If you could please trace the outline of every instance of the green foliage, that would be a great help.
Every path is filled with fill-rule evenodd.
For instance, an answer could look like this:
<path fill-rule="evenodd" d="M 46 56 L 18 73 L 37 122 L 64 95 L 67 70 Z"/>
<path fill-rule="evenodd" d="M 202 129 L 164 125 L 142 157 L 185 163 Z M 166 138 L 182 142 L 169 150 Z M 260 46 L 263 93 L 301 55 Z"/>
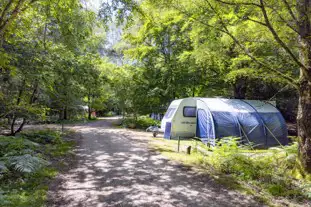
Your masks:
<path fill-rule="evenodd" d="M 42 206 L 45 204 L 47 188 L 47 181 L 56 175 L 56 170 L 51 167 L 51 159 L 55 160 L 59 156 L 65 156 L 73 148 L 73 143 L 64 140 L 59 132 L 51 130 L 42 130 L 38 131 L 28 131 L 21 134 L 17 137 L 0 136 L 0 183 L 0 206 L 38 206 Z"/>
<path fill-rule="evenodd" d="M 116 113 L 112 111 L 110 111 L 106 113 L 103 115 L 106 117 L 112 117 L 116 115 Z"/>
<path fill-rule="evenodd" d="M 8 169 L 5 164 L 5 162 L 1 161 L 0 162 L 0 180 L 2 175 L 2 174 L 6 173 Z"/>
<path fill-rule="evenodd" d="M 10 135 L 14 135 L 22 131 L 24 125 L 31 121 L 45 121 L 47 117 L 57 115 L 58 119 L 70 119 L 85 114 L 85 110 L 81 110 L 81 106 L 85 105 L 85 97 L 91 97 L 87 104 L 95 110 L 104 108 L 100 102 L 105 102 L 107 96 L 105 93 L 104 70 L 106 63 L 99 53 L 105 38 L 105 33 L 94 12 L 85 8 L 79 0 L 42 1 L 22 1 L 18 4 L 12 0 L 7 1 L 3 0 L 0 4 L 2 8 L 7 8 L 0 11 L 0 15 L 6 18 L 0 18 L 0 32 L 2 39 L 0 46 L 0 120 L 1 124 L 0 133 L 6 133 L 6 129 L 10 130 Z M 18 12 L 14 12 L 15 5 Z"/>
<path fill-rule="evenodd" d="M 149 127 L 150 126 L 159 126 L 161 121 L 155 120 L 147 116 L 141 116 L 136 119 L 131 117 L 126 117 L 122 122 L 122 126 L 128 128 L 132 128 L 145 129 Z"/>
<path fill-rule="evenodd" d="M 13 155 L 19 155 L 26 150 L 32 150 L 38 147 L 39 146 L 38 144 L 27 139 L 22 138 L 20 137 L 16 138 L 14 137 L 0 136 L 0 157 L 4 156 L 2 157 Z"/>
<path fill-rule="evenodd" d="M 39 157 L 34 156 L 27 154 L 25 154 L 21 156 L 12 156 L 7 158 L 8 167 L 14 169 L 14 171 L 21 173 L 32 173 L 36 171 L 49 164 L 47 161 Z"/>
<path fill-rule="evenodd" d="M 9 179 L 3 181 L 0 188 L 0 206 L 16 207 L 17 206 L 33 206 L 40 207 L 45 205 L 46 198 L 46 194 L 48 189 L 47 185 L 45 183 L 56 175 L 55 169 L 51 168 L 44 168 L 39 171 L 33 174 L 29 174 L 21 179 L 12 180 L 14 179 L 7 180 Z"/>
<path fill-rule="evenodd" d="M 279 196 L 291 198 L 302 199 L 306 198 L 311 191 L 306 191 L 302 184 L 303 182 L 310 182 L 300 176 L 304 173 L 300 171 L 298 159 L 297 143 L 281 148 L 272 148 L 266 151 L 265 150 L 252 152 L 254 151 L 238 145 L 237 139 L 224 139 L 219 141 L 211 154 L 205 157 L 204 161 L 207 165 L 211 165 L 217 172 L 232 175 L 242 181 L 246 181 L 262 188 L 273 196 Z"/>
<path fill-rule="evenodd" d="M 288 202 L 308 203 L 310 199 L 311 187 L 311 182 L 310 177 L 306 175 L 300 166 L 298 159 L 298 150 L 297 143 L 284 147 L 278 147 L 265 150 L 254 150 L 249 146 L 240 146 L 238 138 L 226 138 L 218 141 L 215 147 L 210 147 L 205 145 L 201 142 L 196 140 L 181 140 L 181 146 L 192 146 L 192 151 L 191 155 L 177 152 L 177 140 L 153 139 L 151 141 L 152 147 L 171 159 L 176 160 L 185 164 L 200 168 L 200 172 L 206 172 L 216 180 L 222 184 L 226 185 L 230 188 L 238 189 L 252 194 L 267 201 L 272 205 L 275 204 L 273 199 L 281 200 Z"/>
<path fill-rule="evenodd" d="M 29 131 L 24 132 L 19 136 L 23 137 L 27 138 L 27 139 L 37 143 L 44 144 L 57 144 L 61 143 L 61 133 L 58 131 L 50 129 L 46 129 L 48 130 Z"/>

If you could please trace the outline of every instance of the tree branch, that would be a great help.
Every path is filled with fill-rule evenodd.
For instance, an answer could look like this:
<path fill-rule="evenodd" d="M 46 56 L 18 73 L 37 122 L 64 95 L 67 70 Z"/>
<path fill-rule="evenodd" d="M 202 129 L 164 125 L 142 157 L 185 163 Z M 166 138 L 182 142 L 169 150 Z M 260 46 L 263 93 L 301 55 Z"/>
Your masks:
<path fill-rule="evenodd" d="M 22 6 L 25 2 L 25 0 L 19 0 L 16 5 L 11 14 L 6 20 L 1 19 L 0 24 L 0 34 L 3 34 L 6 28 L 18 15 L 20 13 L 24 12 L 25 10 L 29 8 L 30 7 L 26 4 L 27 5 L 23 8 L 21 8 Z M 28 4 L 30 5 L 37 1 L 38 0 L 31 0 Z"/>
<path fill-rule="evenodd" d="M 2 33 L 8 24 L 17 17 L 18 14 L 21 6 L 24 0 L 19 0 L 17 4 L 13 10 L 10 16 L 4 21 L 3 22 L 0 27 L 0 33 Z"/>
<path fill-rule="evenodd" d="M 215 0 L 218 2 L 223 4 L 232 5 L 240 5 L 251 6 L 255 6 L 260 7 L 260 5 L 255 3 L 247 2 L 231 2 L 220 0 Z"/>
<path fill-rule="evenodd" d="M 286 7 L 290 15 L 293 19 L 298 26 L 298 21 L 291 8 L 291 7 L 287 1 L 288 0 L 282 0 Z"/>
<path fill-rule="evenodd" d="M 287 21 L 278 13 L 277 14 L 282 21 L 283 22 L 291 29 L 299 35 L 299 31 Z"/>
<path fill-rule="evenodd" d="M 235 43 L 243 50 L 245 54 L 249 57 L 255 62 L 262 66 L 262 67 L 274 72 L 283 78 L 296 88 L 298 87 L 298 84 L 297 84 L 295 79 L 291 77 L 284 74 L 277 69 L 273 68 L 259 60 L 251 54 L 247 48 L 243 45 L 240 42 L 228 29 L 223 20 L 219 14 L 214 7 L 210 4 L 209 0 L 205 0 L 209 6 L 214 12 L 217 16 L 224 29 L 224 33 L 225 33 L 232 38 Z"/>
<path fill-rule="evenodd" d="M 296 56 L 295 56 L 291 50 L 281 39 L 275 30 L 270 21 L 268 17 L 268 15 L 265 7 L 264 2 L 263 0 L 260 0 L 261 7 L 262 13 L 264 17 L 266 24 L 268 28 L 272 34 L 274 38 L 286 52 L 287 52 L 297 65 L 305 70 L 307 70 L 306 66 L 300 62 Z M 306 77 L 310 77 L 309 76 L 310 75 L 304 74 L 307 75 Z"/>
<path fill-rule="evenodd" d="M 278 16 L 281 20 L 281 22 L 285 23 L 286 25 L 287 26 L 299 35 L 299 33 L 297 29 L 291 24 L 291 22 L 283 18 L 283 16 L 272 6 L 265 5 L 267 6 L 265 7 L 267 7 L 277 14 Z M 297 25 L 297 22 L 294 23 Z"/>
<path fill-rule="evenodd" d="M 297 81 L 293 78 L 284 74 L 277 69 L 273 68 L 254 57 L 245 46 L 241 44 L 239 40 L 232 34 L 230 32 L 227 28 L 222 19 L 219 15 L 218 13 L 208 0 L 205 0 L 209 6 L 214 12 L 216 14 L 222 25 L 223 29 L 216 27 L 196 18 L 195 18 L 185 11 L 177 7 L 173 7 L 177 10 L 188 17 L 193 19 L 202 24 L 206 26 L 214 29 L 218 31 L 222 32 L 226 34 L 243 50 L 245 54 L 249 57 L 255 62 L 267 70 L 271 71 L 280 76 L 290 84 L 294 87 L 297 88 L 298 86 Z M 220 0 L 215 0 L 218 1 Z"/>
<path fill-rule="evenodd" d="M 249 18 L 250 17 L 245 18 L 250 21 L 254 22 L 263 26 L 267 27 L 267 24 L 263 22 Z"/>
<path fill-rule="evenodd" d="M 11 6 L 14 0 L 10 0 L 6 6 L 5 7 L 3 11 L 2 12 L 0 19 L 0 21 L 2 21 L 7 12 Z"/>

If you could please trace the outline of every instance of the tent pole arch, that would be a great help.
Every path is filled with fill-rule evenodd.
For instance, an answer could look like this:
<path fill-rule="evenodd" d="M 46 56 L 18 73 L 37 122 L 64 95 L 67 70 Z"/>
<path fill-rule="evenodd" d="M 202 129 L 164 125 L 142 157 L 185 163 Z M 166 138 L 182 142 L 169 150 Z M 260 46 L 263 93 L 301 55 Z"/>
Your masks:
<path fill-rule="evenodd" d="M 199 99 L 196 101 L 198 101 L 202 102 L 205 106 L 206 107 L 206 111 L 209 115 L 211 120 L 212 125 L 213 137 L 212 136 L 213 140 L 213 146 L 215 145 L 216 133 L 215 125 L 214 120 L 213 114 L 212 114 L 210 109 L 207 104 L 203 101 Z M 198 107 L 197 109 L 197 118 L 198 116 Z M 197 123 L 198 125 L 198 120 Z"/>
<path fill-rule="evenodd" d="M 248 142 L 250 145 L 251 149 L 254 149 L 251 142 L 250 141 L 247 135 L 239 121 L 238 120 L 239 126 L 242 132 L 246 138 Z"/>
<path fill-rule="evenodd" d="M 281 147 L 284 147 L 281 143 L 277 138 L 267 126 L 264 121 L 260 114 L 258 112 L 256 108 L 251 105 L 251 104 L 246 102 L 242 100 L 240 100 L 247 104 L 253 108 L 260 118 L 265 129 L 266 141 L 266 147 L 267 145 L 267 141 L 268 137 L 266 131 L 267 130 L 278 143 Z M 276 107 L 269 103 L 269 104 L 275 108 L 276 108 Z M 280 113 L 278 109 L 276 110 Z"/>
<path fill-rule="evenodd" d="M 256 108 L 254 106 L 247 102 L 243 100 L 239 100 L 246 104 L 250 106 L 255 112 L 257 118 L 261 123 L 263 127 L 265 136 L 265 144 L 267 147 L 267 139 L 268 139 L 266 127 L 264 121 L 261 116 L 258 112 Z"/>

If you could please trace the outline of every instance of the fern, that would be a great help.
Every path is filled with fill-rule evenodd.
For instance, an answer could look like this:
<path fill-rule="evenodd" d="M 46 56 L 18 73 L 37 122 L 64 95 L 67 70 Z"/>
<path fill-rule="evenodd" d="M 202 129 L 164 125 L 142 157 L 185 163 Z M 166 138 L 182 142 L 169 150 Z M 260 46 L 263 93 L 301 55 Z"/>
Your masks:
<path fill-rule="evenodd" d="M 43 159 L 29 154 L 24 154 L 26 155 L 18 156 L 13 156 L 8 158 L 8 163 L 9 167 L 13 168 L 15 171 L 23 173 L 32 173 L 45 166 L 50 165 L 48 164 L 50 163 Z"/>
<path fill-rule="evenodd" d="M 0 161 L 0 174 L 6 172 L 8 170 L 7 167 L 6 167 L 4 162 Z"/>

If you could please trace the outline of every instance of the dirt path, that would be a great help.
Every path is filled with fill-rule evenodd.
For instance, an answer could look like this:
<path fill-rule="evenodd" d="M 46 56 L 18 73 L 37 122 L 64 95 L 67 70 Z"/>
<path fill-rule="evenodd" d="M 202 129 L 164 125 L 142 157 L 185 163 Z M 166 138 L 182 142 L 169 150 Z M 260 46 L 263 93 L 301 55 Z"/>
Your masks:
<path fill-rule="evenodd" d="M 80 126 L 72 127 L 82 135 L 81 142 L 75 151 L 77 155 L 76 161 L 72 161 L 73 168 L 64 173 L 59 175 L 51 185 L 48 197 L 48 206 L 83 206 L 87 207 L 96 206 L 181 206 L 261 206 L 251 198 L 234 191 L 229 190 L 217 184 L 206 175 L 202 175 L 169 161 L 157 153 L 148 150 L 147 146 L 149 133 L 131 131 L 123 129 L 118 129 L 112 126 L 113 119 L 107 119 Z"/>

